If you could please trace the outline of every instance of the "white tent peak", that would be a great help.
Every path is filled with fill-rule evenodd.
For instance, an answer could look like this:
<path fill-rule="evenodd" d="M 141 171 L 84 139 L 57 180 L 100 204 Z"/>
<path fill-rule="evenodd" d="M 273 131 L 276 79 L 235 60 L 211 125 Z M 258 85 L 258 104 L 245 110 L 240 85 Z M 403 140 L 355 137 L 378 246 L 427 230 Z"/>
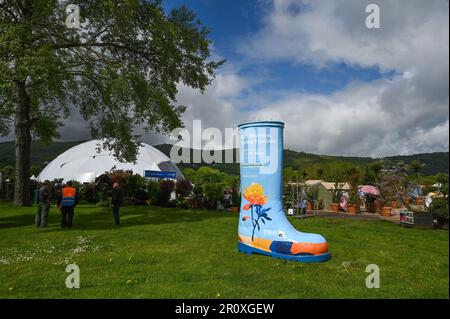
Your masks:
<path fill-rule="evenodd" d="M 75 180 L 82 183 L 89 182 L 93 182 L 95 178 L 108 171 L 115 170 L 130 170 L 134 173 L 143 176 L 144 170 L 165 171 L 177 172 L 177 179 L 183 178 L 182 174 L 173 162 L 164 154 L 155 148 L 147 144 L 141 143 L 135 163 L 123 162 L 118 161 L 110 151 L 102 148 L 98 149 L 102 142 L 101 140 L 92 140 L 72 147 L 61 154 L 46 166 L 39 175 L 37 179 L 41 181 L 58 179 L 62 178 L 64 181 Z"/>

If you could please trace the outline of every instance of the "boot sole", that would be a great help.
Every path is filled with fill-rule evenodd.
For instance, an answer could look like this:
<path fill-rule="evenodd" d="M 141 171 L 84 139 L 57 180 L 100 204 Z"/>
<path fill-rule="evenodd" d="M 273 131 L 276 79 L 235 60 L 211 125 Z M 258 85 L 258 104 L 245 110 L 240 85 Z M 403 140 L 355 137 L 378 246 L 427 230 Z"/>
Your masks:
<path fill-rule="evenodd" d="M 296 261 L 301 262 L 313 263 L 322 262 L 328 261 L 331 257 L 330 253 L 326 253 L 317 255 L 290 255 L 282 254 L 274 252 L 269 252 L 253 247 L 247 245 L 240 242 L 238 242 L 238 251 L 242 253 L 250 254 L 254 253 L 273 257 L 274 258 L 284 259 Z"/>

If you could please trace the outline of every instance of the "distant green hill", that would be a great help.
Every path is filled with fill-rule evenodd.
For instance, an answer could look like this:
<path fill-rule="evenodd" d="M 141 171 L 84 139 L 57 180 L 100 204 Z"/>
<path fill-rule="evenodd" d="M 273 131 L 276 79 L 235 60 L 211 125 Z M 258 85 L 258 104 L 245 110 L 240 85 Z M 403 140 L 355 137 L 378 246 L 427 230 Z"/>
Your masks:
<path fill-rule="evenodd" d="M 296 170 L 310 170 L 314 169 L 316 165 L 331 165 L 337 163 L 347 163 L 363 167 L 376 160 L 369 157 L 355 157 L 333 156 L 311 154 L 289 150 L 284 150 L 284 167 L 291 167 Z M 437 152 L 435 153 L 427 153 L 404 156 L 393 156 L 384 158 L 383 160 L 394 162 L 402 161 L 409 163 L 414 160 L 418 160 L 425 165 L 421 172 L 424 175 L 434 175 L 441 172 L 449 173 L 449 152 Z M 42 166 L 66 150 L 82 142 L 83 141 L 65 142 L 55 142 L 47 146 L 37 141 L 33 141 L 31 149 L 31 164 Z M 15 159 L 14 142 L 4 142 L 0 144 L 0 165 L 14 165 Z M 205 165 L 219 169 L 224 172 L 232 174 L 239 174 L 239 164 L 216 163 L 210 164 L 186 164 L 182 163 L 178 165 L 182 169 L 187 167 L 196 168 Z M 154 146 L 169 157 L 171 145 L 167 144 Z M 237 150 L 226 151 L 235 154 Z M 194 151 L 189 149 L 191 157 Z M 222 158 L 224 159 L 224 152 L 222 152 Z"/>
<path fill-rule="evenodd" d="M 31 165 L 35 165 L 44 166 L 45 162 L 49 162 L 59 155 L 68 149 L 83 142 L 84 141 L 58 142 L 54 142 L 47 146 L 37 141 L 33 141 L 31 145 Z M 15 165 L 15 146 L 14 142 L 10 141 L 0 143 L 0 164 L 5 165 Z"/>

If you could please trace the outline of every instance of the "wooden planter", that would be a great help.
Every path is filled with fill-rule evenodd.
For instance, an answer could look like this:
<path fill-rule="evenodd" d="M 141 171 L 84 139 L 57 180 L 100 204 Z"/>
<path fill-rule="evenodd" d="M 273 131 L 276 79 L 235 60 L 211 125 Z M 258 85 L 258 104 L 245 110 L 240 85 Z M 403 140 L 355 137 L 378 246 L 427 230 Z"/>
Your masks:
<path fill-rule="evenodd" d="M 381 215 L 385 217 L 390 217 L 391 215 L 392 207 L 390 207 L 384 206 L 381 211 Z"/>
<path fill-rule="evenodd" d="M 357 205 L 352 204 L 354 205 L 349 205 L 348 208 L 348 213 L 352 214 L 356 214 L 358 212 Z"/>
<path fill-rule="evenodd" d="M 312 211 L 313 209 L 313 203 L 309 202 L 307 204 L 306 210 L 308 211 Z"/>
<path fill-rule="evenodd" d="M 331 203 L 330 207 L 331 211 L 336 212 L 340 211 L 339 210 L 339 204 L 337 203 Z"/>
<path fill-rule="evenodd" d="M 399 208 L 400 204 L 399 201 L 392 201 L 391 206 L 393 209 L 398 208 Z"/>
<path fill-rule="evenodd" d="M 231 212 L 234 213 L 239 213 L 240 207 L 236 206 L 232 206 L 231 208 Z"/>

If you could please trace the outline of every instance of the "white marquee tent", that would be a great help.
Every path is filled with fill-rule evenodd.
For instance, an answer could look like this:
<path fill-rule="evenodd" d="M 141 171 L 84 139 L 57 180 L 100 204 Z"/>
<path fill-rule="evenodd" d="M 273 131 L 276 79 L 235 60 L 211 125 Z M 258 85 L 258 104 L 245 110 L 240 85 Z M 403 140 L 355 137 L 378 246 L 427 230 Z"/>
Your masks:
<path fill-rule="evenodd" d="M 136 163 L 123 163 L 115 159 L 113 155 L 107 150 L 96 151 L 101 142 L 100 140 L 92 140 L 73 147 L 63 153 L 57 157 L 44 168 L 38 177 L 38 181 L 52 180 L 61 178 L 65 181 L 74 180 L 82 183 L 93 182 L 95 178 L 108 171 L 115 170 L 131 170 L 136 174 L 143 176 L 144 170 L 163 171 L 176 172 L 178 179 L 183 178 L 182 174 L 174 163 L 164 154 L 155 148 L 144 143 L 140 146 L 137 158 Z"/>

